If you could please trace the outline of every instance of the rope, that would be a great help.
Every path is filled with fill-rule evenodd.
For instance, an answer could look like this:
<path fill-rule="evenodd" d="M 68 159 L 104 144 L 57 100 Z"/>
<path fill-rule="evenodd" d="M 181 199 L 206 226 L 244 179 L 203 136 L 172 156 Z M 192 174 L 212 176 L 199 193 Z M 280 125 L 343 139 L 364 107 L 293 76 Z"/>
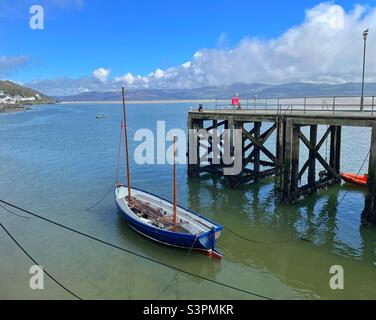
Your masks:
<path fill-rule="evenodd" d="M 185 168 L 184 173 L 181 178 L 178 184 L 177 189 L 180 190 L 180 188 L 185 177 L 186 177 L 187 173 L 187 168 Z"/>
<path fill-rule="evenodd" d="M 156 300 L 157 300 L 169 289 L 172 284 L 176 279 L 179 273 L 179 271 L 177 271 L 172 279 L 167 286 L 166 286 L 164 290 L 163 289 L 155 299 Z M 196 236 L 189 251 L 185 257 L 183 262 L 185 262 L 190 255 L 193 249 L 196 242 L 197 242 L 198 236 Z"/>
<path fill-rule="evenodd" d="M 357 173 L 356 178 L 359 176 L 367 160 L 370 155 L 372 149 L 376 142 L 376 138 L 372 143 L 370 148 L 360 168 Z M 342 197 L 338 203 L 337 207 L 339 207 L 343 201 L 347 196 L 349 193 L 349 191 L 347 190 Z M 329 216 L 322 220 L 316 228 L 317 229 L 319 229 L 322 225 L 328 221 L 329 217 Z M 312 240 L 305 237 L 301 237 L 301 240 L 309 242 L 312 242 Z M 308 235 L 308 236 L 312 234 L 313 232 L 312 230 Z"/>
<path fill-rule="evenodd" d="M 9 213 L 15 216 L 26 219 L 30 219 L 30 217 L 25 217 L 27 216 L 20 215 L 16 213 L 11 210 L 10 210 L 4 206 L 2 205 L 0 205 L 0 207 Z"/>
<path fill-rule="evenodd" d="M 105 200 L 110 193 L 114 188 L 114 187 L 111 183 L 110 189 L 107 191 L 106 192 L 101 199 L 89 207 L 84 210 L 89 211 L 96 207 Z M 177 189 L 180 190 L 180 188 L 185 177 L 186 177 L 187 171 L 186 169 L 184 172 L 184 173 L 180 179 L 177 186 Z M 118 184 L 118 175 L 116 179 L 116 180 Z M 8 209 L 3 208 L 6 210 Z M 21 215 L 20 217 L 22 217 Z"/>
<path fill-rule="evenodd" d="M 35 265 L 40 265 L 22 246 L 4 226 L 1 222 L 0 225 L 0 226 L 12 240 L 25 254 Z M 47 270 L 43 269 L 44 273 L 48 275 L 49 279 L 50 278 L 58 285 L 74 297 L 78 299 L 78 300 L 82 300 L 81 298 L 66 287 L 48 272 Z"/>
<path fill-rule="evenodd" d="M 123 120 L 121 120 L 120 131 L 120 135 L 118 147 L 117 162 L 116 168 L 116 172 L 115 185 L 118 185 L 119 183 L 119 177 L 120 157 L 121 153 L 122 139 L 123 129 L 124 127 Z M 109 190 L 105 193 L 101 199 L 91 206 L 87 208 L 86 207 L 86 211 L 90 211 L 104 201 L 110 192 L 113 190 L 114 187 L 115 186 L 111 184 L 111 186 Z"/>
<path fill-rule="evenodd" d="M 245 237 L 227 227 L 223 226 L 223 228 L 237 237 L 245 241 L 257 244 L 268 245 L 283 243 L 289 242 L 292 241 L 297 241 L 298 239 L 292 237 L 292 238 L 282 240 L 270 241 L 269 242 L 256 240 Z"/>
<path fill-rule="evenodd" d="M 223 228 L 237 237 L 245 241 L 246 241 L 257 244 L 268 245 L 287 242 L 300 240 L 308 242 L 312 242 L 312 240 L 306 237 L 310 235 L 314 232 L 312 231 L 305 237 L 301 237 L 298 239 L 293 237 L 289 239 L 284 240 L 280 240 L 268 242 L 251 239 L 243 236 L 227 227 L 224 226 Z M 376 142 L 376 138 L 371 145 L 371 146 L 360 168 L 357 173 L 356 178 L 359 176 L 365 165 L 367 160 L 370 155 L 372 149 Z M 349 192 L 347 190 L 338 203 L 338 206 L 340 206 L 347 196 Z M 321 221 L 316 228 L 317 229 L 318 229 L 329 219 L 329 215 Z"/>
<path fill-rule="evenodd" d="M 19 207 L 3 200 L 0 200 L 1 203 L 25 213 L 29 214 L 37 218 L 54 225 L 79 235 L 124 252 L 128 253 L 137 257 L 151 262 L 165 267 L 191 276 L 217 285 L 256 297 L 267 300 L 273 300 L 273 299 L 254 292 L 243 289 L 205 277 L 198 274 L 175 267 L 163 262 L 154 259 L 121 247 L 101 239 L 95 237 L 57 222 L 44 217 L 25 209 Z"/>
<path fill-rule="evenodd" d="M 104 201 L 109 194 L 114 188 L 114 185 L 111 185 L 110 189 L 106 192 L 102 198 L 94 204 L 86 209 L 86 211 L 90 211 Z"/>

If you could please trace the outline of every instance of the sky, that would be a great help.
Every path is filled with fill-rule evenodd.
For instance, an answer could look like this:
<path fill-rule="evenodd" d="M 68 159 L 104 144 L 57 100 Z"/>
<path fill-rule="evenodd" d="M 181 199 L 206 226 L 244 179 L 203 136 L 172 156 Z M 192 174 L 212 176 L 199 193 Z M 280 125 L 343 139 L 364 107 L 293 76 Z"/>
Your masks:
<path fill-rule="evenodd" d="M 63 95 L 96 90 L 117 90 L 122 84 L 129 88 L 187 88 L 238 83 L 277 83 L 300 82 L 336 83 L 357 82 L 361 80 L 363 43 L 362 32 L 369 27 L 366 81 L 376 81 L 376 0 L 364 2 L 347 0 L 325 2 L 319 1 L 265 0 L 261 1 L 231 0 L 58 0 L 0 0 L 0 79 L 8 79 L 30 86 L 50 95 Z M 44 29 L 32 29 L 29 21 L 34 17 L 29 8 L 37 3 L 44 11 Z"/>

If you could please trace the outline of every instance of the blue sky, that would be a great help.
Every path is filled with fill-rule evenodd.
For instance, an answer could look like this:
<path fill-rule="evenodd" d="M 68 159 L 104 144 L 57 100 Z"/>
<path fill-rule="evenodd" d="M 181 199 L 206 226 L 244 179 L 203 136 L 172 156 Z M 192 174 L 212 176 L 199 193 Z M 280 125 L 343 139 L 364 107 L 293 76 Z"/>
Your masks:
<path fill-rule="evenodd" d="M 0 57 L 9 59 L 22 57 L 24 60 L 7 68 L 1 78 L 7 78 L 24 83 L 40 80 L 60 78 L 75 79 L 91 77 L 95 69 L 104 68 L 109 71 L 111 78 L 120 77 L 126 74 L 146 76 L 158 69 L 166 70 L 192 60 L 195 53 L 202 50 L 225 51 L 237 47 L 245 39 L 258 39 L 265 42 L 281 37 L 292 27 L 301 26 L 307 18 L 307 11 L 319 5 L 321 1 L 286 1 L 195 0 L 140 0 L 136 1 L 72 0 L 42 0 L 38 1 L 2 0 L 0 7 L 1 40 Z M 45 30 L 32 30 L 29 26 L 29 7 L 37 2 L 45 8 Z M 326 5 L 339 5 L 347 15 L 351 13 L 358 1 L 334 1 Z M 375 0 L 363 4 L 366 11 L 375 6 Z"/>

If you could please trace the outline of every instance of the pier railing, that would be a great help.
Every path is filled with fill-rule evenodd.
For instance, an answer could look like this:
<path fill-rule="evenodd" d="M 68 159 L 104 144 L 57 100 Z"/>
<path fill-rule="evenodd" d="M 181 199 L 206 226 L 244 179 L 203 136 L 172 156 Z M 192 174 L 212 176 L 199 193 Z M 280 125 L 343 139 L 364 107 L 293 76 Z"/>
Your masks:
<path fill-rule="evenodd" d="M 243 99 L 239 99 L 240 109 L 251 110 L 277 110 L 282 112 L 295 111 L 325 111 L 334 113 L 338 111 L 345 112 L 343 111 L 357 112 L 361 111 L 376 114 L 376 103 L 375 96 L 365 96 L 363 100 L 363 109 L 362 106 L 361 96 L 333 96 L 327 97 L 302 97 L 280 98 L 258 98 L 258 97 Z M 231 105 L 231 99 L 219 99 L 215 100 L 215 110 L 233 109 L 237 108 Z"/>

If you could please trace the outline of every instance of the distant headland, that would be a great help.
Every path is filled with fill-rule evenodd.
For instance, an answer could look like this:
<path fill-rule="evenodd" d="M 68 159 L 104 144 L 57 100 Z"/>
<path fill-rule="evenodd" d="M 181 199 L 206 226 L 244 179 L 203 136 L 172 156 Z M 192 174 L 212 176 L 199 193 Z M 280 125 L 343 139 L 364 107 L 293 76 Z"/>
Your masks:
<path fill-rule="evenodd" d="M 0 80 L 0 112 L 3 113 L 22 111 L 27 110 L 26 105 L 37 104 L 48 104 L 53 103 L 53 100 L 49 97 L 33 89 L 22 86 L 11 81 L 5 80 Z"/>

